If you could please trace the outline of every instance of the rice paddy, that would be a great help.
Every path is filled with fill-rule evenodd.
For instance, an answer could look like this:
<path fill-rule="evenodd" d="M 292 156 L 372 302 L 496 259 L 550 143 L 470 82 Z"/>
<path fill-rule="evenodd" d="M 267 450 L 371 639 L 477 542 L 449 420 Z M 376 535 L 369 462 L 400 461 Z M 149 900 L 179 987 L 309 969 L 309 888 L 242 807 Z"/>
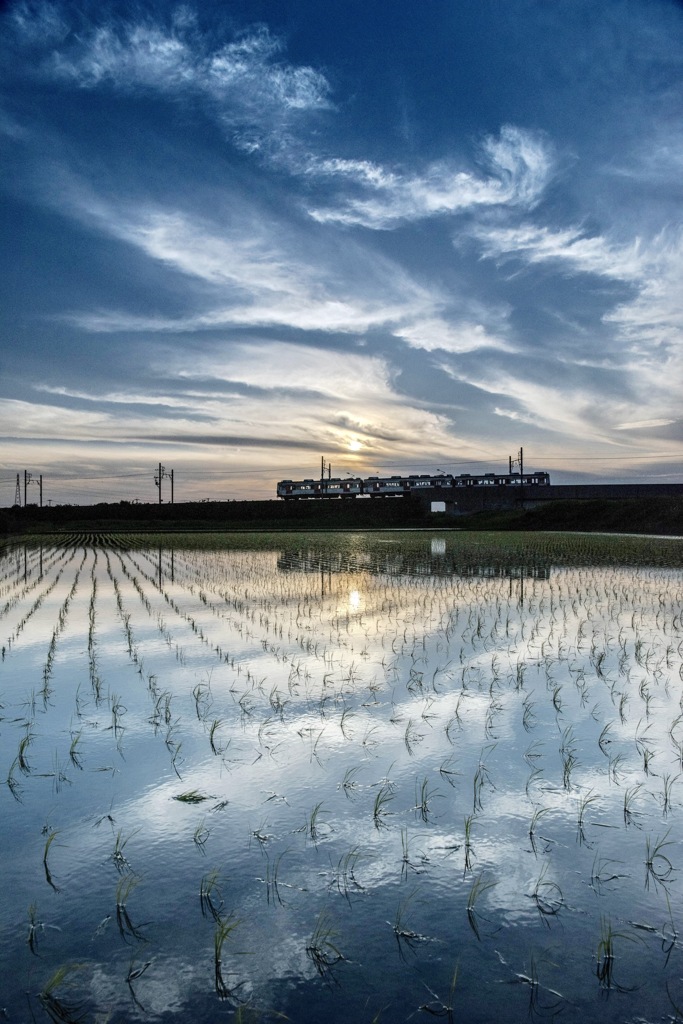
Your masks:
<path fill-rule="evenodd" d="M 0 895 L 0 1014 L 9 1020 L 377 1021 L 561 1019 L 568 1022 L 676 1020 L 683 1003 L 683 540 L 556 535 L 398 534 L 108 537 L 37 541 L 5 548 L 0 556 L 0 785 L 2 891 Z"/>

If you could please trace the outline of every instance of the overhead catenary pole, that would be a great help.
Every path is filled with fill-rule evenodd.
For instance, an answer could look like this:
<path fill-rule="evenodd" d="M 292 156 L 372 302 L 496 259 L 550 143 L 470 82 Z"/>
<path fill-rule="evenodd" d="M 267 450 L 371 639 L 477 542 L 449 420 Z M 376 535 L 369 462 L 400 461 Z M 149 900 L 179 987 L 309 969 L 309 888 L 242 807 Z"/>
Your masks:
<path fill-rule="evenodd" d="M 516 459 L 509 455 L 509 474 L 511 475 L 513 471 L 513 466 L 519 465 L 520 477 L 522 477 L 524 472 L 523 467 L 523 449 L 524 448 L 520 447 Z"/>

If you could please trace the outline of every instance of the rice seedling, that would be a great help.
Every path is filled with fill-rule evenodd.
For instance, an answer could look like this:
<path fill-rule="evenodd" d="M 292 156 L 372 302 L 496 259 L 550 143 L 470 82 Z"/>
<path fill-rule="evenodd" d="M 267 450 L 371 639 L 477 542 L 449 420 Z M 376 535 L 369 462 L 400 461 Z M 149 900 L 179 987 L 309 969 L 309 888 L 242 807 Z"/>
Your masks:
<path fill-rule="evenodd" d="M 423 872 L 424 866 L 428 863 L 428 859 L 425 854 L 420 852 L 418 862 L 411 855 L 410 848 L 414 837 L 409 837 L 407 828 L 401 828 L 402 862 L 401 875 L 404 880 L 407 879 L 409 869 L 419 874 Z"/>
<path fill-rule="evenodd" d="M 439 768 L 439 775 L 443 778 L 453 787 L 455 787 L 457 778 L 462 774 L 454 767 L 457 763 L 457 759 L 455 755 L 451 755 L 442 762 Z"/>
<path fill-rule="evenodd" d="M 484 881 L 483 873 L 480 873 L 473 881 L 469 892 L 467 904 L 467 917 L 471 928 L 478 940 L 481 938 L 478 925 L 476 906 L 477 902 L 482 894 L 498 884 L 495 880 Z"/>
<path fill-rule="evenodd" d="M 266 853 L 266 875 L 265 879 L 257 879 L 264 882 L 266 886 L 266 895 L 268 903 L 274 905 L 285 906 L 286 904 L 281 894 L 280 889 L 281 885 L 288 887 L 286 883 L 281 882 L 279 875 L 280 864 L 283 858 L 288 851 L 284 850 L 278 855 L 274 862 L 271 862 L 267 852 Z"/>
<path fill-rule="evenodd" d="M 323 805 L 322 801 L 315 805 L 307 820 L 307 834 L 314 844 L 318 842 L 321 837 L 322 831 L 329 831 L 330 826 L 320 820 L 325 812 L 322 809 Z"/>
<path fill-rule="evenodd" d="M 416 895 L 417 890 L 413 890 L 410 894 L 400 901 L 398 905 L 392 929 L 397 942 L 400 957 L 404 960 L 404 946 L 413 949 L 416 944 L 427 941 L 427 936 L 415 931 L 408 926 L 407 919 L 409 909 Z"/>
<path fill-rule="evenodd" d="M 135 1003 L 143 1013 L 147 1012 L 138 999 L 132 983 L 142 977 L 153 963 L 150 959 L 137 967 L 137 957 L 132 957 L 126 977 L 126 982 L 129 988 L 132 997 Z"/>
<path fill-rule="evenodd" d="M 31 772 L 31 768 L 26 757 L 26 752 L 33 739 L 33 735 L 28 727 L 25 734 L 20 740 L 16 759 L 20 772 L 27 777 Z"/>
<path fill-rule="evenodd" d="M 21 802 L 21 787 L 19 782 L 15 776 L 15 772 L 18 767 L 18 757 L 15 757 L 9 768 L 5 783 L 16 801 Z"/>
<path fill-rule="evenodd" d="M 350 727 L 351 718 L 355 717 L 355 712 L 349 707 L 345 707 L 342 712 L 340 719 L 340 729 L 345 739 L 349 740 L 353 738 L 353 732 Z"/>
<path fill-rule="evenodd" d="M 46 881 L 55 892 L 60 891 L 54 882 L 48 863 L 48 856 L 52 845 L 55 841 L 58 834 L 59 830 L 47 828 L 47 837 L 43 852 L 43 864 Z"/>
<path fill-rule="evenodd" d="M 672 862 L 664 852 L 665 848 L 674 845 L 674 841 L 669 839 L 670 828 L 664 835 L 653 840 L 650 836 L 646 836 L 646 854 L 645 865 L 646 871 L 645 888 L 649 889 L 650 883 L 654 884 L 655 890 L 660 884 L 665 891 L 672 880 L 674 869 Z"/>
<path fill-rule="evenodd" d="M 205 850 L 204 848 L 211 834 L 211 830 L 206 827 L 204 819 L 196 826 L 193 836 L 193 841 L 196 847 L 205 855 Z"/>
<path fill-rule="evenodd" d="M 28 908 L 29 924 L 29 930 L 27 940 L 31 953 L 37 956 L 37 933 L 44 931 L 45 925 L 37 920 L 37 906 L 33 901 Z"/>
<path fill-rule="evenodd" d="M 635 799 L 642 788 L 642 784 L 636 784 L 635 786 L 627 788 L 624 793 L 623 810 L 624 825 L 628 826 L 635 823 L 634 818 L 640 814 L 633 809 Z"/>
<path fill-rule="evenodd" d="M 377 830 L 388 827 L 387 818 L 391 813 L 388 808 L 395 795 L 394 787 L 391 783 L 385 782 L 376 793 L 373 806 L 373 822 Z"/>
<path fill-rule="evenodd" d="M 208 717 L 213 701 L 209 677 L 209 680 L 205 683 L 199 683 L 193 688 L 192 695 L 194 699 L 197 719 L 203 721 Z"/>
<path fill-rule="evenodd" d="M 480 761 L 473 779 L 473 813 L 483 810 L 482 795 L 482 791 L 486 783 L 492 786 L 488 769 L 484 762 Z"/>
<path fill-rule="evenodd" d="M 405 730 L 403 739 L 405 747 L 409 755 L 413 755 L 415 746 L 422 742 L 425 736 L 417 730 L 412 719 L 409 720 Z"/>
<path fill-rule="evenodd" d="M 115 736 L 118 736 L 122 730 L 121 718 L 127 713 L 127 708 L 123 704 L 119 696 L 113 694 L 111 697 L 111 705 L 112 727 Z"/>
<path fill-rule="evenodd" d="M 259 844 L 262 849 L 274 838 L 274 835 L 266 831 L 266 823 L 264 820 L 256 829 L 252 830 L 251 835 Z M 295 831 L 303 831 L 307 830 L 307 825 L 305 825 Z"/>
<path fill-rule="evenodd" d="M 614 873 L 610 865 L 622 863 L 613 859 L 604 858 L 598 853 L 596 853 L 591 871 L 590 884 L 599 896 L 602 890 L 602 887 L 610 882 L 618 880 L 628 876 L 622 874 Z"/>
<path fill-rule="evenodd" d="M 359 785 L 356 779 L 356 775 L 360 770 L 360 765 L 348 768 L 341 783 L 339 784 L 345 795 L 349 800 L 359 792 Z"/>
<path fill-rule="evenodd" d="M 431 802 L 434 797 L 440 795 L 434 788 L 430 788 L 428 779 L 426 776 L 418 787 L 417 779 L 415 783 L 416 797 L 416 803 L 414 809 L 416 813 L 424 823 L 429 823 L 431 810 Z"/>
<path fill-rule="evenodd" d="M 612 742 L 610 735 L 612 728 L 612 723 L 608 722 L 603 728 L 598 739 L 598 744 L 602 753 L 603 753 L 605 757 L 609 757 L 609 750 L 607 748 Z"/>
<path fill-rule="evenodd" d="M 537 830 L 537 826 L 542 817 L 546 815 L 552 809 L 545 807 L 547 808 L 535 808 L 531 819 L 528 832 L 533 852 L 537 856 L 536 838 Z"/>
<path fill-rule="evenodd" d="M 602 989 L 607 990 L 614 988 L 622 993 L 633 990 L 618 984 L 614 977 L 614 969 L 616 960 L 615 951 L 615 940 L 622 939 L 629 941 L 635 941 L 635 937 L 626 933 L 613 931 L 610 919 L 602 915 L 601 920 L 601 933 L 596 952 L 596 975 Z"/>
<path fill-rule="evenodd" d="M 464 827 L 465 841 L 464 846 L 465 850 L 464 865 L 464 874 L 472 870 L 472 858 L 474 855 L 472 848 L 472 825 L 475 819 L 474 812 L 464 818 Z"/>
<path fill-rule="evenodd" d="M 218 745 L 216 741 L 216 733 L 219 728 L 223 724 L 221 719 L 214 719 L 210 727 L 209 733 L 209 737 L 211 749 L 214 755 L 221 755 L 225 752 L 225 747 Z"/>
<path fill-rule="evenodd" d="M 669 959 L 673 950 L 677 946 L 678 934 L 674 922 L 668 892 L 665 892 L 668 914 L 668 921 L 663 925 L 661 937 L 662 951 L 665 955 L 665 966 L 668 966 Z"/>
<path fill-rule="evenodd" d="M 219 869 L 215 868 L 201 879 L 199 895 L 200 899 L 200 907 L 203 918 L 210 916 L 216 921 L 220 921 L 220 914 L 223 907 L 223 902 L 222 893 L 220 885 L 220 874 Z"/>
<path fill-rule="evenodd" d="M 529 767 L 533 768 L 536 761 L 542 756 L 540 749 L 543 745 L 541 741 L 535 741 L 529 745 L 529 746 L 524 754 L 524 759 L 529 766 Z"/>
<path fill-rule="evenodd" d="M 129 870 L 130 866 L 127 859 L 124 854 L 125 847 L 132 837 L 141 830 L 138 828 L 123 839 L 123 830 L 119 829 L 115 839 L 114 849 L 111 856 L 119 874 Z"/>
<path fill-rule="evenodd" d="M 232 912 L 227 918 L 217 919 L 214 934 L 214 983 L 216 993 L 220 999 L 236 999 L 238 990 L 244 983 L 238 983 L 231 986 L 227 983 L 223 970 L 223 952 L 225 944 L 241 922 Z"/>
<path fill-rule="evenodd" d="M 146 941 L 140 927 L 134 926 L 127 910 L 127 900 L 140 882 L 140 878 L 131 874 L 126 874 L 119 879 L 116 890 L 116 919 L 121 937 L 127 942 L 129 937 L 139 941 Z"/>
<path fill-rule="evenodd" d="M 350 893 L 364 891 L 364 886 L 356 879 L 355 870 L 363 854 L 355 846 L 340 857 L 335 870 L 335 877 L 332 884 L 347 901 L 351 904 Z"/>
<path fill-rule="evenodd" d="M 563 893 L 559 884 L 546 878 L 550 866 L 546 861 L 530 895 L 534 902 L 545 925 L 549 924 L 549 918 L 556 916 L 565 904 Z"/>
<path fill-rule="evenodd" d="M 576 754 L 575 740 L 572 726 L 568 726 L 562 734 L 562 742 L 560 748 L 560 754 L 562 762 L 563 782 L 563 786 L 565 790 L 571 789 L 571 779 L 573 771 L 580 763 Z"/>
<path fill-rule="evenodd" d="M 455 992 L 457 984 L 459 972 L 459 964 L 456 963 L 451 979 L 447 1001 L 441 999 L 424 981 L 423 983 L 432 997 L 432 1001 L 428 1003 L 420 1005 L 417 1010 L 427 1013 L 432 1016 L 445 1018 L 449 1024 L 453 1024 L 455 1019 L 454 1014 Z"/>
<path fill-rule="evenodd" d="M 546 1004 L 541 1004 L 541 993 L 542 987 L 540 983 L 536 958 L 532 955 L 530 959 L 530 967 L 529 974 L 517 973 L 514 978 L 520 983 L 529 986 L 529 1017 L 534 1017 L 555 1016 L 562 1012 L 561 1006 L 564 1001 L 564 997 L 554 989 L 543 989 L 549 996 L 554 998 L 553 1002 Z"/>
<path fill-rule="evenodd" d="M 336 941 L 337 933 L 331 922 L 331 918 L 327 909 L 323 908 L 318 916 L 314 930 L 305 950 L 307 955 L 314 965 L 319 975 L 324 978 L 329 979 L 334 968 L 346 959 L 339 949 Z"/>
<path fill-rule="evenodd" d="M 662 774 L 662 794 L 661 798 L 662 802 L 662 812 L 665 818 L 671 809 L 672 787 L 681 775 L 672 776 L 668 773 Z"/>
<path fill-rule="evenodd" d="M 73 766 L 82 770 L 83 766 L 82 762 L 81 755 L 78 749 L 82 736 L 82 729 L 72 735 L 69 751 L 69 758 Z"/>
<path fill-rule="evenodd" d="M 578 801 L 577 830 L 577 837 L 580 843 L 586 842 L 585 831 L 585 815 L 588 808 L 598 801 L 598 797 L 590 791 L 581 796 Z"/>
<path fill-rule="evenodd" d="M 189 804 L 198 804 L 210 798 L 208 795 L 204 794 L 197 790 L 193 789 L 174 796 L 173 799 L 179 802 Z"/>
<path fill-rule="evenodd" d="M 50 1019 L 57 1024 L 78 1024 L 85 1019 L 86 1015 L 81 1005 L 68 1003 L 56 994 L 57 990 L 62 987 L 69 976 L 74 971 L 80 969 L 80 964 L 70 964 L 59 967 L 51 976 L 41 990 L 38 997 L 41 1005 Z"/>

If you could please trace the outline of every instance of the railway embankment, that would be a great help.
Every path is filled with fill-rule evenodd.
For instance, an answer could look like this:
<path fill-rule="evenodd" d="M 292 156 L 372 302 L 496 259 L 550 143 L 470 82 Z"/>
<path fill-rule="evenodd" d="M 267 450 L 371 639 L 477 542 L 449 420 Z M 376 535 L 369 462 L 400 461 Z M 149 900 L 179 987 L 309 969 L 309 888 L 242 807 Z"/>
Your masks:
<path fill-rule="evenodd" d="M 683 535 L 683 496 L 659 495 L 626 498 L 558 500 L 504 509 L 494 508 L 474 509 L 456 514 L 432 512 L 429 503 L 411 498 L 380 499 L 314 500 L 291 502 L 270 501 L 181 502 L 173 504 L 112 503 L 86 506 L 16 507 L 0 509 L 0 534 L 6 537 L 30 534 L 102 533 L 180 531 L 273 531 L 422 529 L 463 530 L 555 530 Z"/>

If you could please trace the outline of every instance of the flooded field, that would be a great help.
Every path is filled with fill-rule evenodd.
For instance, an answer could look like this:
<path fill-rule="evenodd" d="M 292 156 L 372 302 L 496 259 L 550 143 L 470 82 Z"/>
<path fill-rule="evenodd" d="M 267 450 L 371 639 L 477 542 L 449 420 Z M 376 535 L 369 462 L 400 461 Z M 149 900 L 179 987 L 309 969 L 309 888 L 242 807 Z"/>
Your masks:
<path fill-rule="evenodd" d="M 0 560 L 0 869 L 0 1016 L 11 1021 L 371 1021 L 468 1020 L 657 1021 L 683 1018 L 683 555 L 683 540 L 583 536 L 396 533 L 381 535 L 168 536 L 22 545 L 5 549 Z"/>

